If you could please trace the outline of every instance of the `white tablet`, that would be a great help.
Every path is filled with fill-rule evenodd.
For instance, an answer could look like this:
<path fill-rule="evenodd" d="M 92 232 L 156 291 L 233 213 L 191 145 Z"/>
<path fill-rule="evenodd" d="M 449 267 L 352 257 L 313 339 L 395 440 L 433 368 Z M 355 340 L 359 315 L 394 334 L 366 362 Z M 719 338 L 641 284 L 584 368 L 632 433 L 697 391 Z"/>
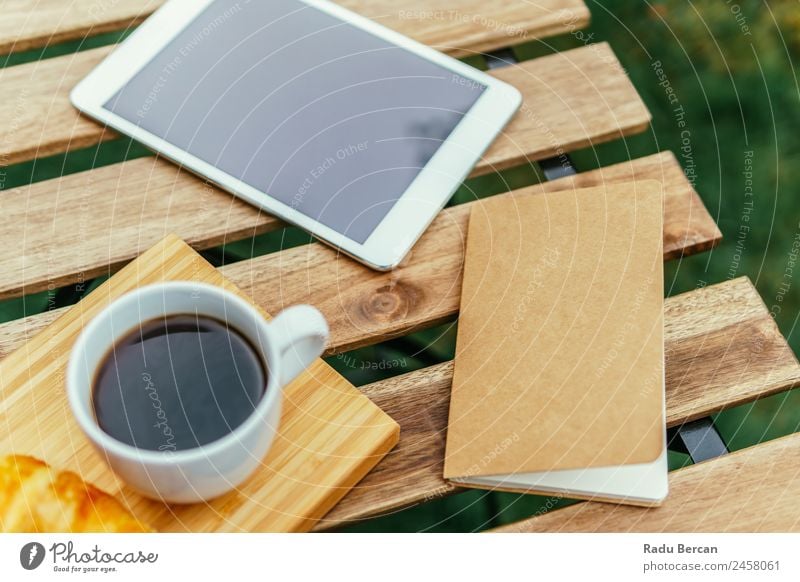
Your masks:
<path fill-rule="evenodd" d="M 78 109 L 270 213 L 299 226 L 374 268 L 387 269 L 398 264 L 520 105 L 519 91 L 473 68 L 329 2 L 317 0 L 170 0 L 145 22 L 72 91 L 71 100 Z"/>

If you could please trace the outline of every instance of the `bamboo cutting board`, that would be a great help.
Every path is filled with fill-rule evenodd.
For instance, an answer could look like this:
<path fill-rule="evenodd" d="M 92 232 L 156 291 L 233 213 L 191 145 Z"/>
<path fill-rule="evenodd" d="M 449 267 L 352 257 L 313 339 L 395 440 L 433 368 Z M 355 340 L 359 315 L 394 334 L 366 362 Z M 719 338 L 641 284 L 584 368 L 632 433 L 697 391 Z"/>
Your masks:
<path fill-rule="evenodd" d="M 13 453 L 33 455 L 60 469 L 72 469 L 86 480 L 116 495 L 137 517 L 161 531 L 308 531 L 398 442 L 399 425 L 320 359 L 284 390 L 284 406 L 279 432 L 261 468 L 236 491 L 204 504 L 170 506 L 141 497 L 117 479 L 77 426 L 67 403 L 64 382 L 65 369 L 72 346 L 83 326 L 110 302 L 136 287 L 167 280 L 187 280 L 220 285 L 244 297 L 243 293 L 175 235 L 170 235 L 135 260 L 0 363 L 0 455 Z"/>

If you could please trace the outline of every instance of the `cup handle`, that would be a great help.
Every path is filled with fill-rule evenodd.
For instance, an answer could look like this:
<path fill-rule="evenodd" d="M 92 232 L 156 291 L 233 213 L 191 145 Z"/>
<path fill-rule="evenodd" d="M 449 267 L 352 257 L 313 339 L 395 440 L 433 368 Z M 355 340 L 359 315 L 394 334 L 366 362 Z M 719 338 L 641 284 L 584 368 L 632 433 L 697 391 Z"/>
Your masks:
<path fill-rule="evenodd" d="M 282 311 L 270 322 L 271 338 L 275 344 L 281 361 L 280 365 L 281 373 L 281 386 L 285 386 L 293 380 L 317 358 L 322 354 L 329 335 L 329 327 L 323 315 L 315 308 L 309 305 L 297 305 L 286 308 Z"/>

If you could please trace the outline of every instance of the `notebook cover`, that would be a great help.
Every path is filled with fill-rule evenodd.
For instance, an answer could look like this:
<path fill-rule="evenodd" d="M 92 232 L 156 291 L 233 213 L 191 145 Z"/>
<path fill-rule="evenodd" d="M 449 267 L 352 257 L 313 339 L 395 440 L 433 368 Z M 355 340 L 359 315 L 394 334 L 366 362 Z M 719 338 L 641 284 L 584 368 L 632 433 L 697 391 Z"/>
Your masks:
<path fill-rule="evenodd" d="M 447 440 L 444 477 L 453 478 L 609 466 L 653 462 L 664 448 L 662 191 L 659 181 L 641 181 L 584 189 L 489 199 L 473 207 L 469 226 Z"/>

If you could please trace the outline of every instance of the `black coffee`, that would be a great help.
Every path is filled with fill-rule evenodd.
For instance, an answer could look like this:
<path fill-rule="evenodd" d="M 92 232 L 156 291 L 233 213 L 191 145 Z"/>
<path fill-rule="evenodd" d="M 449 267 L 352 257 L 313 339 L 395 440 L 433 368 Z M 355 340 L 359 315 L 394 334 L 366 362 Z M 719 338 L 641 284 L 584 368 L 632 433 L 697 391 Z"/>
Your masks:
<path fill-rule="evenodd" d="M 224 323 L 210 317 L 191 315 L 174 315 L 148 321 L 118 341 L 100 365 L 93 387 L 93 405 L 96 418 L 102 430 L 118 440 L 140 448 L 159 451 L 175 451 L 193 448 L 212 442 L 228 434 L 248 418 L 265 393 L 267 377 L 262 360 L 247 339 Z"/>

